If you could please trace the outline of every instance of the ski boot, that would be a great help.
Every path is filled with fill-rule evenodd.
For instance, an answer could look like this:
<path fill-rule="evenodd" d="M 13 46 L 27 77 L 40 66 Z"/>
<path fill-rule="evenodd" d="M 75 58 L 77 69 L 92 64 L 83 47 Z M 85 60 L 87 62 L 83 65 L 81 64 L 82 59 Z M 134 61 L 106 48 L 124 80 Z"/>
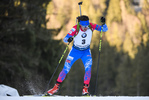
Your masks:
<path fill-rule="evenodd" d="M 89 85 L 88 84 L 84 84 L 82 94 L 84 96 L 89 96 L 90 94 L 88 91 Z"/>
<path fill-rule="evenodd" d="M 60 84 L 56 83 L 52 89 L 48 90 L 46 94 L 44 95 L 47 96 L 51 96 L 55 93 L 58 92 Z"/>

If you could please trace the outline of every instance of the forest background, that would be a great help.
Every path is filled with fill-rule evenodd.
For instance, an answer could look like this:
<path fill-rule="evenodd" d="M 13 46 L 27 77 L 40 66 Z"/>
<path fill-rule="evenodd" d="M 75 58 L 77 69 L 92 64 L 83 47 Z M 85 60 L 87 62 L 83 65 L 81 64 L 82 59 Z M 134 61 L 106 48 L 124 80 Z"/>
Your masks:
<path fill-rule="evenodd" d="M 80 15 L 78 3 L 81 0 L 1 0 L 0 3 L 0 69 L 0 84 L 4 84 L 13 87 L 17 89 L 20 95 L 31 94 L 36 94 L 43 93 L 56 67 L 61 56 L 67 45 L 62 40 L 65 36 L 71 29 L 76 23 L 76 17 Z M 120 95 L 125 96 L 149 96 L 149 0 L 83 0 L 82 10 L 82 14 L 89 16 L 90 22 L 95 23 L 101 25 L 100 19 L 103 15 L 106 19 L 106 23 L 109 30 L 103 34 L 103 39 L 100 59 L 99 68 L 98 86 L 97 91 L 97 95 L 106 95 L 116 96 Z M 62 84 L 58 93 L 56 94 L 65 95 L 81 95 L 82 91 L 83 85 L 84 68 L 81 60 L 77 60 L 72 67 L 66 78 Z M 100 36 L 100 32 L 94 31 L 91 44 L 91 49 L 93 61 L 92 70 L 92 75 L 89 90 L 91 94 L 94 94 L 95 88 L 97 70 L 98 54 L 98 48 Z M 52 81 L 49 85 L 49 88 L 52 88 L 55 83 L 60 71 L 62 70 L 65 60 L 70 49 L 71 49 L 72 43 L 67 51 Z"/>

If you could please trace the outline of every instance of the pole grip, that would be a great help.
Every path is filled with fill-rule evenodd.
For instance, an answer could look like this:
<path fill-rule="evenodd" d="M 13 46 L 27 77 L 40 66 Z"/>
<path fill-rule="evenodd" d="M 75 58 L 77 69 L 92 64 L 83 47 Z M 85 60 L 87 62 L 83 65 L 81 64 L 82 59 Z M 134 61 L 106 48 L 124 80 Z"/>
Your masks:
<path fill-rule="evenodd" d="M 78 5 L 82 5 L 83 2 L 79 2 Z"/>

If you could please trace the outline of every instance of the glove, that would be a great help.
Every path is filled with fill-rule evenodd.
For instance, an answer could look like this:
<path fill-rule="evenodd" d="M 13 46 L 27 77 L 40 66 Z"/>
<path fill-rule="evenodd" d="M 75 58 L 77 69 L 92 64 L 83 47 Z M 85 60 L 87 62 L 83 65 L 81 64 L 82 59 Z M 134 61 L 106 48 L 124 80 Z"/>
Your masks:
<path fill-rule="evenodd" d="M 103 30 L 101 31 L 106 32 L 108 29 L 107 25 L 105 24 L 101 26 L 100 25 L 99 31 Z"/>
<path fill-rule="evenodd" d="M 100 19 L 102 23 L 102 26 L 101 25 L 100 30 L 101 32 L 101 27 L 104 27 L 102 29 L 103 32 L 106 32 L 108 29 L 107 25 L 105 23 L 106 19 L 104 17 L 100 17 L 102 18 Z"/>
<path fill-rule="evenodd" d="M 69 43 L 73 41 L 73 38 L 71 37 L 69 38 L 68 39 L 67 41 L 69 42 Z"/>
<path fill-rule="evenodd" d="M 108 29 L 107 25 L 105 24 L 101 26 L 103 27 L 102 30 L 104 32 L 106 32 Z"/>

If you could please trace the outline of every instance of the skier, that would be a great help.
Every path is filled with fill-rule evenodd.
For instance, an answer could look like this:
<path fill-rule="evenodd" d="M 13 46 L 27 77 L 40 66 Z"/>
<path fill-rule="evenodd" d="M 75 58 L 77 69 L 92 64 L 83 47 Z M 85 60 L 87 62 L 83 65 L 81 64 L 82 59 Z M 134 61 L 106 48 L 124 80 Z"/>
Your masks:
<path fill-rule="evenodd" d="M 105 24 L 101 26 L 96 24 L 90 23 L 89 20 L 88 16 L 84 15 L 83 15 L 79 17 L 79 24 L 74 26 L 73 27 L 65 37 L 63 40 L 65 43 L 72 42 L 74 38 L 74 40 L 72 48 L 67 57 L 63 68 L 58 77 L 56 83 L 52 89 L 48 90 L 46 95 L 52 95 L 57 92 L 58 92 L 61 82 L 62 83 L 70 69 L 71 69 L 71 67 L 76 60 L 81 59 L 84 65 L 85 71 L 84 80 L 84 84 L 82 92 L 82 95 L 89 95 L 89 94 L 88 90 L 91 76 L 92 56 L 91 55 L 90 46 L 92 35 L 92 33 L 94 30 L 101 31 L 101 28 L 103 32 L 106 32 L 108 29 L 107 25 Z"/>

